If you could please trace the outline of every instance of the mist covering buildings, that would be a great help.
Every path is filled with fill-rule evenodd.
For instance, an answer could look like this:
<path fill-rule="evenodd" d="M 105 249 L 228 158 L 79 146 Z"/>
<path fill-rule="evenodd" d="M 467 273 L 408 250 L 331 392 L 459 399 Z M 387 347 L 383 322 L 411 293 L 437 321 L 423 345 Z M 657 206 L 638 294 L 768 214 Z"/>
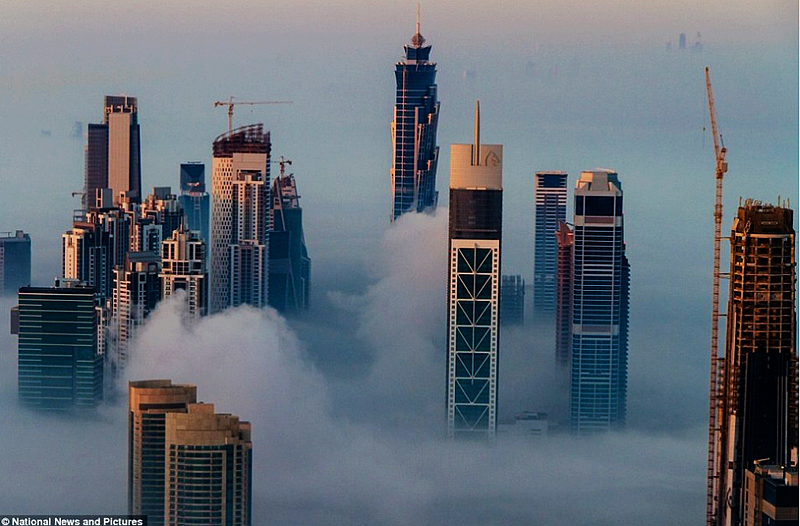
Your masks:
<path fill-rule="evenodd" d="M 256 5 L 230 7 L 232 16 L 211 20 L 165 5 L 157 17 L 127 6 L 90 4 L 45 13 L 34 6 L 10 6 L 24 13 L 8 28 L 7 84 L 18 103 L 7 107 L 1 125 L 9 150 L 29 153 L 3 157 L 3 211 L 26 220 L 34 240 L 33 283 L 47 285 L 58 272 L 51 231 L 64 231 L 72 207 L 66 196 L 81 187 L 83 149 L 60 141 L 73 122 L 95 112 L 99 94 L 131 91 L 139 96 L 146 149 L 144 182 L 163 184 L 156 171 L 175 176 L 177 162 L 208 157 L 208 145 L 224 124 L 224 116 L 204 107 L 224 94 L 284 93 L 290 81 L 296 110 L 236 117 L 244 123 L 264 120 L 299 164 L 303 143 L 316 145 L 302 181 L 305 235 L 314 252 L 315 283 L 309 320 L 288 322 L 244 309 L 203 320 L 192 330 L 177 329 L 177 308 L 170 302 L 149 318 L 135 375 L 157 364 L 179 382 L 205 382 L 194 363 L 200 355 L 225 375 L 216 404 L 254 421 L 255 440 L 270 442 L 277 456 L 256 455 L 256 513 L 267 513 L 276 523 L 342 521 L 441 523 L 444 518 L 484 524 L 503 512 L 522 522 L 590 524 L 645 523 L 694 524 L 702 513 L 706 418 L 708 278 L 708 215 L 709 140 L 702 147 L 697 55 L 665 57 L 659 39 L 658 54 L 649 54 L 648 42 L 696 25 L 661 26 L 680 16 L 674 6 L 627 5 L 631 13 L 648 14 L 632 33 L 625 14 L 606 5 L 580 7 L 591 28 L 580 25 L 570 5 L 525 7 L 510 4 L 488 25 L 475 4 L 446 12 L 432 5 L 426 32 L 437 44 L 439 94 L 447 110 L 437 132 L 445 145 L 470 128 L 471 102 L 479 95 L 492 118 L 486 134 L 505 145 L 505 234 L 524 239 L 530 234 L 530 173 L 541 166 L 575 172 L 598 164 L 615 166 L 625 181 L 626 197 L 628 255 L 637 264 L 632 276 L 631 345 L 628 432 L 586 442 L 562 441 L 533 449 L 505 444 L 455 465 L 440 445 L 405 432 L 442 421 L 444 255 L 435 252 L 447 240 L 442 209 L 432 218 L 405 213 L 395 229 L 386 232 L 388 147 L 387 121 L 391 119 L 392 67 L 398 43 L 409 35 L 408 7 L 385 6 L 380 16 L 352 6 L 294 6 L 278 18 Z M 752 195 L 752 174 L 758 174 L 761 198 L 796 193 L 796 132 L 795 101 L 784 97 L 796 83 L 796 32 L 780 20 L 796 20 L 792 8 L 739 5 L 726 9 L 698 4 L 693 12 L 706 17 L 704 57 L 719 73 L 720 109 L 731 115 L 724 142 L 737 157 L 727 187 L 726 218 L 738 195 Z M 25 509 L 124 510 L 124 468 L 108 459 L 124 459 L 124 425 L 101 409 L 95 422 L 78 428 L 52 420 L 46 436 L 37 417 L 17 413 L 6 403 L 3 461 L 18 476 L 0 500 Z M 502 411 L 510 416 L 549 396 L 552 339 L 522 328 L 504 331 Z M 504 244 L 503 271 L 529 273 L 531 240 Z M 60 455 L 66 444 L 82 444 L 88 428 L 107 438 L 79 458 Z M 108 31 L 97 31 L 95 11 L 130 21 L 130 29 L 109 38 Z M 559 75 L 520 79 L 516 74 L 529 59 Z M 250 408 L 238 407 L 236 391 L 247 385 L 260 395 Z M 341 44 L 355 41 L 358 52 L 343 75 Z M 13 439 L 22 435 L 38 439 L 48 454 L 30 458 L 31 444 Z M 63 195 L 32 217 L 31 198 Z M 495 499 L 476 496 L 470 481 L 479 475 Z M 697 236 L 652 236 L 657 224 Z M 258 472 L 283 474 L 282 488 L 259 479 Z M 771 39 L 756 38 L 755 26 L 771 27 Z M 123 63 L 115 59 L 119 45 L 133 50 Z M 78 37 L 91 34 L 94 52 L 83 47 Z M 313 12 L 315 23 L 298 25 L 297 17 Z M 69 61 L 75 50 L 84 50 L 81 64 Z M 242 64 L 263 64 L 242 77 Z M 39 136 L 38 129 L 53 129 L 52 137 Z M 743 30 L 725 31 L 735 19 Z M 462 84 L 461 71 L 477 73 Z M 102 87 L 86 89 L 88 78 Z M 555 511 L 551 502 L 570 502 Z M 456 445 L 466 455 L 476 450 Z"/>

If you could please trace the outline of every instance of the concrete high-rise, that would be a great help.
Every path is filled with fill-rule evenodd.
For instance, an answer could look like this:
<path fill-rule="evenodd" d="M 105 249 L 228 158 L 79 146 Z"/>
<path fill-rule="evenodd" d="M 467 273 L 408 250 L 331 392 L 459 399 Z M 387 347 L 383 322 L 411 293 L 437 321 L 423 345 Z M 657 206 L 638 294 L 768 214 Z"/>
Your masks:
<path fill-rule="evenodd" d="M 293 174 L 282 174 L 274 180 L 271 193 L 272 199 L 271 209 L 273 229 L 270 234 L 269 247 L 269 305 L 281 312 L 287 313 L 306 310 L 309 306 L 311 261 L 305 243 L 302 219 L 302 209 L 299 204 L 299 196 Z"/>
<path fill-rule="evenodd" d="M 543 313 L 553 314 L 555 308 L 556 301 L 557 247 L 555 234 L 559 223 L 566 221 L 567 174 L 563 172 L 536 172 L 535 177 L 535 234 L 534 257 L 534 309 L 541 317 Z"/>
<path fill-rule="evenodd" d="M 134 202 L 139 202 L 141 198 L 140 134 L 138 120 L 138 106 L 136 97 L 120 96 L 106 96 L 104 100 L 104 118 L 102 124 L 89 124 L 86 153 L 85 203 L 87 211 L 96 208 L 95 200 L 98 190 L 105 188 L 111 189 L 114 204 L 119 203 L 122 195 Z"/>
<path fill-rule="evenodd" d="M 189 318 L 194 319 L 207 314 L 207 290 L 208 280 L 206 266 L 206 244 L 199 236 L 199 232 L 186 229 L 183 223 L 179 228 L 173 232 L 172 237 L 162 243 L 161 260 L 161 296 L 163 300 L 180 290 L 185 291 L 185 299 Z"/>
<path fill-rule="evenodd" d="M 563 369 L 569 367 L 572 341 L 572 312 L 573 253 L 574 241 L 573 230 L 563 221 L 558 224 L 556 233 L 557 251 L 556 284 L 556 351 L 555 360 L 557 365 Z"/>
<path fill-rule="evenodd" d="M 425 44 L 425 39 L 420 33 L 419 17 L 411 43 L 404 46 L 405 56 L 396 66 L 395 72 L 396 86 L 396 95 L 392 125 L 393 155 L 391 173 L 393 208 L 391 216 L 392 222 L 406 212 L 419 212 L 436 207 L 438 195 L 435 185 L 439 149 L 436 142 L 436 136 L 440 105 L 437 99 L 437 87 L 435 83 L 436 64 L 429 61 L 431 46 Z"/>
<path fill-rule="evenodd" d="M 46 410 L 70 410 L 77 407 L 94 407 L 103 400 L 103 356 L 98 352 L 96 311 L 94 288 L 75 285 L 70 287 L 23 287 L 19 289 L 18 326 L 18 378 L 19 400 L 24 405 Z"/>
<path fill-rule="evenodd" d="M 792 210 L 748 200 L 738 209 L 731 233 L 731 264 L 724 366 L 720 387 L 719 406 L 722 418 L 715 450 L 722 457 L 715 463 L 720 472 L 714 474 L 718 479 L 716 499 L 719 504 L 716 524 L 740 526 L 745 517 L 746 471 L 754 471 L 757 461 L 782 466 L 796 465 L 798 438 L 797 341 L 795 234 Z"/>
<path fill-rule="evenodd" d="M 165 449 L 166 427 L 166 414 L 173 412 L 187 413 L 189 405 L 197 402 L 196 386 L 172 384 L 171 380 L 147 380 L 130 382 L 128 388 L 129 411 L 128 416 L 128 510 L 131 515 L 146 515 L 150 526 L 163 526 L 165 505 L 165 475 L 166 453 Z"/>
<path fill-rule="evenodd" d="M 109 338 L 111 354 L 108 358 L 112 371 L 115 375 L 125 368 L 129 358 L 129 348 L 137 330 L 144 323 L 146 318 L 154 309 L 161 298 L 160 269 L 160 257 L 152 252 L 129 252 L 126 256 L 124 264 L 114 268 L 114 286 L 111 305 L 111 322 Z"/>
<path fill-rule="evenodd" d="M 198 231 L 203 241 L 210 243 L 209 232 L 210 195 L 206 192 L 205 179 L 205 165 L 198 162 L 190 162 L 180 164 L 180 179 L 181 193 L 178 197 L 185 217 L 187 229 Z"/>
<path fill-rule="evenodd" d="M 458 438 L 493 438 L 496 432 L 497 412 L 499 335 L 498 323 L 502 221 L 502 145 L 480 144 L 480 113 L 476 104 L 474 144 L 452 144 L 451 149 L 449 224 L 447 389 L 446 413 L 448 436 Z"/>
<path fill-rule="evenodd" d="M 572 307 L 572 343 L 570 365 L 570 427 L 574 433 L 587 433 L 617 429 L 624 426 L 626 417 L 628 340 L 629 265 L 626 257 L 623 230 L 623 190 L 617 174 L 610 170 L 583 171 L 576 185 L 574 225 Z"/>
<path fill-rule="evenodd" d="M 21 230 L 17 230 L 13 233 L 7 232 L 0 233 L 0 296 L 7 294 L 16 294 L 19 288 L 31 285 L 31 237 Z"/>
<path fill-rule="evenodd" d="M 236 415 L 214 413 L 214 404 L 189 404 L 187 413 L 175 412 L 166 413 L 165 464 L 165 524 L 171 526 L 195 524 L 210 524 L 228 526 L 248 526 L 252 524 L 252 448 L 250 423 L 241 421 Z"/>
<path fill-rule="evenodd" d="M 256 124 L 235 129 L 218 137 L 213 144 L 211 238 L 210 292 L 209 303 L 210 313 L 218 312 L 232 305 L 247 303 L 262 306 L 266 303 L 267 293 L 268 264 L 266 249 L 268 242 L 269 223 L 270 155 L 271 148 L 269 132 L 264 132 L 262 124 Z M 249 202 L 243 200 L 250 198 L 257 200 Z"/>

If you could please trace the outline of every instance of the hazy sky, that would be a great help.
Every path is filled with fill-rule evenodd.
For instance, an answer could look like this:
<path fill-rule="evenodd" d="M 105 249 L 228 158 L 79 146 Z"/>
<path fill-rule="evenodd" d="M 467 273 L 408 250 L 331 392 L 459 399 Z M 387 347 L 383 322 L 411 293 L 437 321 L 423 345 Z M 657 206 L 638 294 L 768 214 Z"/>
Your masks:
<path fill-rule="evenodd" d="M 196 368 L 183 334 L 167 309 L 148 330 L 160 343 L 142 344 L 140 374 L 196 382 L 201 397 L 254 422 L 257 466 L 256 510 L 275 523 L 352 523 L 446 523 L 467 502 L 474 523 L 490 523 L 493 516 L 520 523 L 562 524 L 565 500 L 572 524 L 695 524 L 703 514 L 714 163 L 702 67 L 711 66 L 719 124 L 731 164 L 725 184 L 725 231 L 740 196 L 774 201 L 780 196 L 798 200 L 798 7 L 796 1 L 670 2 L 445 1 L 422 5 L 422 29 L 438 65 L 441 157 L 437 183 L 442 207 L 436 217 L 410 217 L 389 230 L 393 69 L 414 29 L 414 2 L 353 1 L 139 2 L 96 1 L 32 2 L 5 0 L 0 3 L 0 231 L 24 229 L 33 235 L 33 284 L 46 285 L 60 272 L 60 238 L 80 200 L 69 195 L 83 187 L 83 137 L 70 137 L 75 124 L 101 121 L 103 95 L 125 93 L 139 98 L 144 188 L 177 184 L 180 162 L 205 161 L 210 182 L 211 141 L 228 128 L 225 110 L 212 105 L 232 95 L 250 100 L 294 100 L 293 105 L 237 107 L 234 125 L 262 122 L 272 131 L 273 155 L 292 159 L 304 213 L 306 239 L 313 262 L 312 312 L 287 324 L 271 314 L 230 313 L 229 326 L 259 328 L 240 331 L 241 345 L 202 346 L 197 352 L 219 357 L 223 379 Z M 567 170 L 571 187 L 581 169 L 616 168 L 625 192 L 625 233 L 632 270 L 628 433 L 595 443 L 515 444 L 488 451 L 446 449 L 435 439 L 444 401 L 444 264 L 449 144 L 471 141 L 473 100 L 481 98 L 483 140 L 504 145 L 504 273 L 519 273 L 532 283 L 533 172 Z M 71 511 L 124 510 L 124 410 L 108 408 L 88 427 L 15 411 L 15 340 L 3 341 L 0 407 L 8 425 L 0 435 L 0 472 L 25 472 L 20 484 L 0 497 L 0 509 Z M 500 412 L 553 409 L 552 338 L 545 324 L 503 333 Z M 251 357 L 265 370 L 234 393 L 226 379 Z M 158 346 L 179 359 L 154 372 L 150 365 Z M 677 50 L 681 31 L 691 46 L 701 33 L 703 53 Z M 213 334 L 221 320 L 208 319 L 197 332 Z M 490 480 L 483 494 L 469 480 L 484 475 Z M 68 484 L 78 470 L 86 484 Z M 37 458 L 28 470 L 22 459 Z M 40 440 L 47 448 L 28 449 Z"/>

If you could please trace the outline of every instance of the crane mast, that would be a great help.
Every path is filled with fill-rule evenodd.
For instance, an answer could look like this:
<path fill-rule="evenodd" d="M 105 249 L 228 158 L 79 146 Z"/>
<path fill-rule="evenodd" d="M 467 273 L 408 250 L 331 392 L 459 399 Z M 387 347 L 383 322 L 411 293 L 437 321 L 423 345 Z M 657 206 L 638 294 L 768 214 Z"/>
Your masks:
<path fill-rule="evenodd" d="M 721 137 L 718 131 L 709 70 L 706 66 L 705 71 L 706 88 L 716 164 L 715 171 L 716 186 L 714 212 L 713 274 L 712 291 L 711 344 L 711 358 L 709 392 L 709 421 L 707 483 L 707 502 L 706 506 L 707 526 L 716 526 L 720 518 L 721 507 L 725 505 L 722 473 L 724 466 L 724 435 L 725 427 L 723 406 L 725 399 L 723 378 L 724 372 L 724 357 L 719 356 L 720 278 L 721 237 L 723 178 L 728 166 L 725 160 L 726 148 L 721 143 Z"/>

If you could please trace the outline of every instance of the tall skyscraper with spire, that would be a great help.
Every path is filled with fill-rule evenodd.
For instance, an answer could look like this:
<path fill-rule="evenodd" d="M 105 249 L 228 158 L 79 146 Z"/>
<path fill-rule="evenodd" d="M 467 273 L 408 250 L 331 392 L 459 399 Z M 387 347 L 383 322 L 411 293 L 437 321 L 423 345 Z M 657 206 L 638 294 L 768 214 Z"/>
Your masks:
<path fill-rule="evenodd" d="M 85 209 L 90 210 L 97 208 L 96 199 L 97 189 L 111 188 L 114 204 L 118 204 L 122 195 L 134 202 L 140 202 L 141 194 L 140 130 L 139 132 L 137 97 L 121 96 L 106 96 L 104 100 L 104 118 L 102 124 L 89 124 L 85 166 Z"/>
<path fill-rule="evenodd" d="M 271 227 L 269 218 L 270 158 L 271 145 L 269 132 L 264 132 L 261 123 L 238 128 L 217 137 L 213 144 L 212 184 L 211 249 L 209 313 L 216 313 L 228 307 L 246 303 L 261 307 L 266 304 L 268 272 L 266 247 L 268 243 L 268 232 Z"/>
<path fill-rule="evenodd" d="M 391 217 L 393 221 L 406 212 L 419 212 L 436 207 L 438 196 L 435 185 L 439 149 L 436 142 L 436 136 L 440 104 L 437 100 L 437 87 L 435 83 L 436 64 L 429 61 L 431 46 L 425 44 L 425 38 L 421 35 L 418 9 L 416 31 L 409 44 L 404 45 L 405 56 L 396 66 L 396 98 L 392 123 L 393 159 L 391 171 L 393 206 Z"/>
<path fill-rule="evenodd" d="M 718 441 L 714 450 L 721 457 L 715 462 L 718 472 L 714 472 L 718 513 L 712 524 L 739 526 L 743 524 L 782 524 L 782 521 L 766 522 L 757 514 L 758 522 L 747 522 L 757 504 L 746 499 L 746 481 L 759 472 L 758 463 L 788 468 L 797 462 L 798 432 L 796 273 L 795 236 L 792 209 L 747 200 L 738 210 L 731 233 L 730 286 L 727 313 L 727 329 L 724 362 L 718 400 L 722 423 L 716 433 Z M 794 515 L 784 517 L 797 522 L 797 490 L 794 486 Z"/>
<path fill-rule="evenodd" d="M 499 302 L 502 219 L 502 145 L 480 144 L 480 112 L 476 103 L 474 144 L 452 144 L 451 149 L 449 222 L 447 398 L 447 436 L 454 438 L 493 438 L 496 431 L 497 411 L 499 334 Z"/>
<path fill-rule="evenodd" d="M 573 432 L 588 433 L 621 428 L 625 425 L 627 386 L 629 272 L 623 233 L 623 192 L 616 172 L 609 170 L 583 171 L 576 185 L 573 243 L 572 309 L 572 343 L 570 365 L 570 425 Z"/>

